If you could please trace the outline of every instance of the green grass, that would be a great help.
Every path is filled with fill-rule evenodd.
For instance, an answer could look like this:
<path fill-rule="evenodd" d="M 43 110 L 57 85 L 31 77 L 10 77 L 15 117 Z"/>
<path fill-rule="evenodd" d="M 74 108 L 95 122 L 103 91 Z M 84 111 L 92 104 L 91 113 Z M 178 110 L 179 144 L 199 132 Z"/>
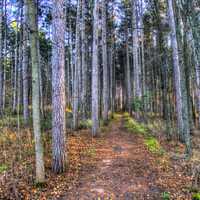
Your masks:
<path fill-rule="evenodd" d="M 121 117 L 121 115 L 117 113 L 113 113 L 112 118 L 113 121 L 116 121 L 120 119 Z"/>
<path fill-rule="evenodd" d="M 200 193 L 196 193 L 192 195 L 192 200 L 200 200 Z"/>
<path fill-rule="evenodd" d="M 93 147 L 92 147 L 88 149 L 84 152 L 85 155 L 91 157 L 95 157 L 96 155 L 96 149 Z"/>
<path fill-rule="evenodd" d="M 170 200 L 170 194 L 167 192 L 163 192 L 162 195 L 162 199 L 165 200 Z"/>
<path fill-rule="evenodd" d="M 128 131 L 132 133 L 137 134 L 144 136 L 144 143 L 150 152 L 154 154 L 162 155 L 164 154 L 164 150 L 161 146 L 159 142 L 156 138 L 152 136 L 151 132 L 147 125 L 140 123 L 136 121 L 132 118 L 130 116 L 128 113 L 123 114 L 125 121 L 125 127 Z"/>
<path fill-rule="evenodd" d="M 8 168 L 8 166 L 4 164 L 0 165 L 0 173 L 1 173 L 5 172 Z"/>
<path fill-rule="evenodd" d="M 164 155 L 162 154 L 164 154 L 164 150 L 160 145 L 159 141 L 155 138 L 153 137 L 148 137 L 150 138 L 146 138 L 144 144 L 145 142 L 145 144 L 150 152 L 154 154 Z"/>
<path fill-rule="evenodd" d="M 146 126 L 142 123 L 140 123 L 136 122 L 133 118 L 129 117 L 126 117 L 125 120 L 125 128 L 129 131 L 133 133 L 144 135 L 148 135 L 148 130 Z"/>
<path fill-rule="evenodd" d="M 18 123 L 18 119 L 17 115 L 15 116 L 4 116 L 4 117 L 0 119 L 0 127 L 16 127 Z M 19 116 L 19 122 L 21 126 L 23 123 L 23 117 L 21 116 Z"/>
<path fill-rule="evenodd" d="M 88 129 L 92 128 L 92 120 L 90 119 L 86 119 L 88 120 L 82 121 L 80 122 L 79 127 L 79 128 L 84 129 Z"/>

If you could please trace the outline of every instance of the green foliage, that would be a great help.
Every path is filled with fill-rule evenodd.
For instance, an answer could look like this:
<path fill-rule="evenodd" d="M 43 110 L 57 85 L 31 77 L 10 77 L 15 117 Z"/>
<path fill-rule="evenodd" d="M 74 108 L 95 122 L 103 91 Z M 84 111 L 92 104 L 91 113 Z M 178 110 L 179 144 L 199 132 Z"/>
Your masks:
<path fill-rule="evenodd" d="M 92 128 L 92 120 L 90 119 L 86 119 L 88 120 L 82 121 L 80 122 L 79 127 L 79 128 L 83 129 L 87 129 Z"/>
<path fill-rule="evenodd" d="M 129 132 L 142 135 L 145 137 L 145 141 L 144 142 L 150 152 L 155 154 L 162 155 L 164 154 L 164 149 L 160 146 L 159 142 L 156 138 L 152 137 L 150 132 L 148 126 L 142 123 L 139 123 L 129 116 L 130 115 L 126 113 L 125 115 L 124 113 L 125 123 L 125 127 Z"/>
<path fill-rule="evenodd" d="M 162 155 L 164 152 L 164 150 L 160 145 L 157 139 L 153 137 L 148 137 L 150 138 L 145 139 L 145 144 L 150 152 L 156 154 Z"/>
<path fill-rule="evenodd" d="M 117 113 L 113 113 L 113 117 L 112 115 L 114 121 L 115 119 L 116 121 L 120 119 L 121 117 L 121 115 Z"/>
<path fill-rule="evenodd" d="M 52 127 L 52 117 L 50 113 L 49 113 L 45 116 L 46 117 L 41 120 L 41 124 L 42 130 L 50 130 Z"/>
<path fill-rule="evenodd" d="M 17 127 L 18 121 L 18 117 L 16 116 L 4 116 L 0 121 L 0 127 Z M 20 125 L 23 124 L 23 117 L 21 116 L 19 116 L 19 121 Z"/>
<path fill-rule="evenodd" d="M 129 131 L 133 133 L 137 133 L 139 134 L 146 135 L 148 134 L 148 130 L 144 124 L 136 122 L 133 118 L 129 117 L 127 117 L 125 121 L 125 128 Z"/>
<path fill-rule="evenodd" d="M 142 111 L 143 105 L 142 99 L 138 97 L 137 97 L 133 99 L 132 103 L 132 107 L 135 112 Z"/>
<path fill-rule="evenodd" d="M 200 200 L 200 193 L 199 192 L 192 195 L 192 200 Z"/>
<path fill-rule="evenodd" d="M 126 111 L 123 115 L 123 116 L 125 119 L 130 117 L 130 114 L 127 112 Z"/>
<path fill-rule="evenodd" d="M 4 164 L 0 165 L 0 173 L 1 173 L 5 172 L 8 168 L 8 166 Z"/>
<path fill-rule="evenodd" d="M 96 149 L 94 147 L 90 147 L 92 148 L 87 149 L 84 154 L 87 156 L 91 157 L 95 157 L 96 155 Z"/>
<path fill-rule="evenodd" d="M 163 192 L 162 195 L 162 199 L 165 200 L 170 200 L 170 194 L 167 192 Z"/>

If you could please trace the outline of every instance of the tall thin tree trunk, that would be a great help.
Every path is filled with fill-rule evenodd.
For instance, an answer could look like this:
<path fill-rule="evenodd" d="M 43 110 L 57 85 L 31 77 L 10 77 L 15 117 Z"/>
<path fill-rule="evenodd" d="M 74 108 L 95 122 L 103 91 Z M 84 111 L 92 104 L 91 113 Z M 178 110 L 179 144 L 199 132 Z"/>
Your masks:
<path fill-rule="evenodd" d="M 173 4 L 172 0 L 168 0 L 168 4 L 169 22 L 171 30 L 172 51 L 173 59 L 173 69 L 174 75 L 175 89 L 176 101 L 177 121 L 178 125 L 178 129 L 181 139 L 185 142 L 186 146 L 186 151 L 187 153 L 191 153 L 191 148 L 190 133 L 189 124 L 189 122 L 187 127 L 185 123 L 184 125 L 184 117 L 183 115 L 187 113 L 183 113 L 183 106 L 187 106 L 185 105 L 183 105 L 182 97 L 181 82 L 181 71 L 179 61 L 179 57 L 177 40 L 176 31 L 176 26 L 175 21 L 173 8 Z"/>
<path fill-rule="evenodd" d="M 129 48 L 128 33 L 128 27 L 127 29 L 126 48 L 126 80 L 127 96 L 127 108 L 129 113 L 131 114 L 132 109 L 131 106 L 132 95 L 131 86 L 131 76 L 130 78 L 131 74 L 130 65 L 129 52 Z"/>
<path fill-rule="evenodd" d="M 3 67 L 4 65 L 3 72 L 3 110 L 5 109 L 6 99 L 6 83 L 7 67 L 7 31 L 8 33 L 7 26 L 7 0 L 4 0 L 4 63 Z"/>
<path fill-rule="evenodd" d="M 52 15 L 53 19 L 52 24 L 53 49 L 52 54 L 52 101 L 53 113 L 52 119 L 53 135 L 52 139 L 53 145 L 53 151 L 52 149 L 53 159 L 52 168 L 55 173 L 60 173 L 65 171 L 66 167 L 66 161 L 67 157 L 66 152 L 66 121 L 65 110 L 66 102 L 65 97 L 66 99 L 65 90 L 65 48 L 64 44 L 65 38 L 65 23 L 64 4 L 64 0 L 53 0 L 53 6 Z"/>
<path fill-rule="evenodd" d="M 133 34 L 133 60 L 134 78 L 134 97 L 141 99 L 142 94 L 141 87 L 141 82 L 140 78 L 141 74 L 141 68 L 139 64 L 138 57 L 138 38 L 137 21 L 137 13 L 136 4 L 136 0 L 132 0 L 132 12 Z"/>
<path fill-rule="evenodd" d="M 70 37 L 69 35 L 70 50 L 70 62 L 71 78 L 71 91 L 72 103 L 72 105 L 74 100 L 73 99 L 74 83 L 74 69 L 73 54 L 73 40 L 72 25 L 71 19 L 70 17 L 69 24 L 70 28 L 69 29 L 69 33 Z M 73 108 L 73 105 L 72 106 Z"/>
<path fill-rule="evenodd" d="M 107 16 L 106 12 L 107 10 L 106 1 L 104 0 L 102 2 L 102 45 L 103 53 L 102 51 L 103 57 L 103 119 L 104 123 L 107 123 L 108 121 L 109 102 L 109 98 L 108 91 L 109 93 L 108 76 L 108 66 L 107 59 L 108 61 L 107 55 L 108 51 L 107 53 Z"/>
<path fill-rule="evenodd" d="M 87 43 L 86 36 L 86 0 L 82 0 L 82 20 L 81 24 L 82 26 L 81 32 L 82 42 L 82 63 L 81 61 L 82 67 L 82 99 L 82 113 L 83 119 L 86 119 L 86 115 L 87 93 L 87 69 L 86 52 L 86 41 Z"/>
<path fill-rule="evenodd" d="M 14 57 L 15 55 L 14 60 L 14 78 L 13 93 L 13 99 L 12 110 L 15 114 L 16 110 L 17 102 L 17 74 L 18 58 L 18 25 L 17 23 L 17 28 L 15 42 L 15 46 L 14 55 L 15 53 Z"/>
<path fill-rule="evenodd" d="M 31 54 L 32 68 L 32 99 L 33 119 L 34 138 L 35 142 L 36 162 L 36 182 L 41 183 L 45 182 L 45 177 L 43 149 L 41 134 L 40 116 L 40 112 L 39 91 L 39 57 L 37 49 L 38 36 L 38 32 L 37 15 L 36 16 L 37 11 L 37 7 L 35 1 L 31 0 L 25 0 L 25 4 L 28 8 L 29 27 L 30 33 Z"/>
<path fill-rule="evenodd" d="M 2 115 L 3 110 L 2 105 L 3 107 L 3 54 L 2 56 L 3 52 L 3 34 L 2 36 L 3 30 L 3 0 L 0 0 L 0 115 Z"/>
<path fill-rule="evenodd" d="M 99 15 L 99 0 L 95 0 L 94 2 L 93 15 L 93 44 L 92 63 L 92 132 L 93 136 L 97 136 L 99 132 L 99 76 L 98 49 L 98 33 Z"/>
<path fill-rule="evenodd" d="M 81 1 L 79 0 L 78 0 L 77 4 L 77 8 L 76 25 L 76 35 L 75 52 L 76 52 L 75 59 L 75 68 L 74 81 L 74 85 L 73 106 L 73 128 L 75 131 L 78 127 L 78 114 L 79 104 L 80 92 L 79 88 L 81 80 L 80 81 L 81 65 L 81 54 L 80 47 L 81 49 L 80 40 L 80 28 L 81 24 L 80 23 L 81 5 Z"/>
<path fill-rule="evenodd" d="M 26 3 L 24 6 L 24 15 L 23 32 L 23 59 L 22 68 L 23 86 L 23 113 L 24 123 L 27 124 L 28 122 L 29 115 L 29 111 L 28 104 L 29 106 L 28 97 L 28 45 L 27 47 L 28 39 L 28 32 L 27 28 L 28 18 L 28 9 Z"/>

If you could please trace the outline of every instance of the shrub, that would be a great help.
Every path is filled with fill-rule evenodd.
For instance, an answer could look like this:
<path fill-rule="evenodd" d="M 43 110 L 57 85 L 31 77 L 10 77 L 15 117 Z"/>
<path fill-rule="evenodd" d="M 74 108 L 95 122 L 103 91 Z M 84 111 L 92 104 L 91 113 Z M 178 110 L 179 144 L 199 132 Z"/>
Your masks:
<path fill-rule="evenodd" d="M 153 153 L 162 155 L 164 152 L 164 150 L 160 145 L 157 139 L 152 137 L 148 137 L 150 138 L 145 139 L 145 144 L 150 152 Z"/>
<path fill-rule="evenodd" d="M 92 120 L 90 119 L 86 119 L 88 120 L 82 121 L 80 122 L 79 127 L 79 128 L 83 129 L 87 129 L 92 128 Z"/>
<path fill-rule="evenodd" d="M 3 164 L 1 165 L 0 166 L 0 173 L 1 173 L 5 172 L 8 168 L 7 165 Z"/>
<path fill-rule="evenodd" d="M 170 200 L 170 194 L 167 192 L 163 192 L 162 195 L 162 199 L 165 200 Z"/>
<path fill-rule="evenodd" d="M 192 195 L 192 200 L 200 200 L 200 193 L 196 193 Z"/>
<path fill-rule="evenodd" d="M 148 130 L 144 124 L 136 122 L 135 120 L 129 117 L 128 117 L 125 122 L 125 128 L 129 131 L 133 133 L 139 133 L 137 134 L 147 135 Z"/>

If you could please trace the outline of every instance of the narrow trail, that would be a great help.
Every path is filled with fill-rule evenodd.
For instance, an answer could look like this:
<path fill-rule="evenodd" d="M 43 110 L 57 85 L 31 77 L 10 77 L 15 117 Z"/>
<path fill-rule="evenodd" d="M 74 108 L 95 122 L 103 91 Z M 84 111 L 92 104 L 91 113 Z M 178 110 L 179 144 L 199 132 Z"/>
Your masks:
<path fill-rule="evenodd" d="M 167 166 L 158 166 L 159 160 L 155 159 L 155 155 L 153 155 L 149 152 L 144 144 L 144 140 L 143 137 L 136 134 L 129 134 L 123 127 L 123 119 L 121 119 L 111 124 L 109 130 L 102 136 L 104 141 L 100 143 L 96 151 L 97 162 L 95 167 L 89 168 L 85 167 L 82 171 L 77 185 L 69 190 L 63 199 L 78 200 L 106 199 L 133 200 L 133 199 L 140 200 L 157 200 L 162 199 L 161 194 L 167 190 L 161 183 L 163 181 L 173 181 L 180 185 L 183 183 L 178 183 L 177 177 L 179 172 L 178 169 L 169 168 L 171 170 L 166 170 Z M 172 184 L 171 186 L 172 190 L 176 191 Z M 184 200 L 188 199 L 185 196 Z"/>

